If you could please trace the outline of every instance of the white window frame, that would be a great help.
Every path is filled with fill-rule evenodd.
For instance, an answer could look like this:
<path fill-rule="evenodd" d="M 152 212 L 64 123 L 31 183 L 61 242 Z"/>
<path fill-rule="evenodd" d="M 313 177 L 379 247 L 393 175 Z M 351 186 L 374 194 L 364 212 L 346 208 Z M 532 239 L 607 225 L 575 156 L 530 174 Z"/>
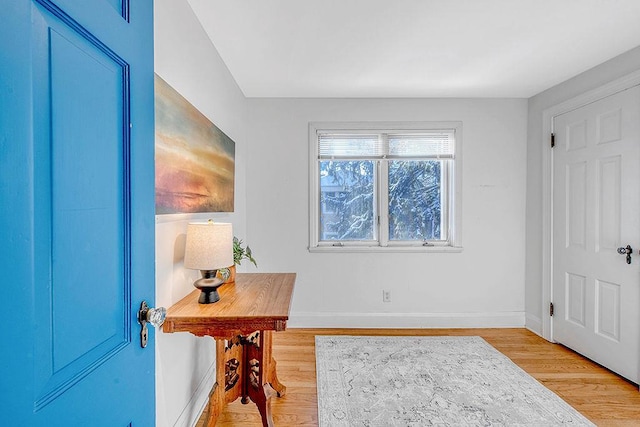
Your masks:
<path fill-rule="evenodd" d="M 309 122 L 309 252 L 462 252 L 461 214 L 462 200 L 462 121 L 449 121 L 445 122 Z M 372 242 L 357 241 L 353 242 L 324 242 L 319 240 L 320 226 L 320 192 L 318 150 L 318 132 L 326 132 L 365 133 L 369 132 L 384 133 L 382 132 L 399 133 L 406 131 L 435 131 L 444 129 L 455 131 L 455 153 L 452 161 L 443 163 L 443 174 L 447 174 L 442 190 L 447 197 L 441 208 L 447 218 L 446 224 L 441 225 L 448 234 L 448 240 L 426 243 L 415 241 L 388 241 L 388 214 L 381 215 L 382 207 L 388 206 L 388 194 L 378 192 L 381 176 L 387 176 L 388 162 L 378 162 L 380 170 L 376 170 L 377 182 L 374 198 L 380 219 L 380 223 L 374 233 L 376 240 Z"/>

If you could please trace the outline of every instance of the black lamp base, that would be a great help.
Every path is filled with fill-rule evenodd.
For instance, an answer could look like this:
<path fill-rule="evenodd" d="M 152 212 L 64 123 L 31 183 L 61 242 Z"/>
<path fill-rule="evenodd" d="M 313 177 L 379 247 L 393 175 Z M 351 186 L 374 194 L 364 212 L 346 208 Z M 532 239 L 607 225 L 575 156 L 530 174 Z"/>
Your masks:
<path fill-rule="evenodd" d="M 194 282 L 194 287 L 201 290 L 201 293 L 198 300 L 199 304 L 209 304 L 214 303 L 220 300 L 220 297 L 217 288 L 224 283 L 222 279 L 216 277 L 217 270 L 206 271 L 208 270 L 202 270 L 201 273 L 203 277 Z"/>
<path fill-rule="evenodd" d="M 218 292 L 217 289 L 213 288 L 214 289 L 202 289 L 198 301 L 201 304 L 209 304 L 214 303 L 220 300 L 220 297 Z"/>

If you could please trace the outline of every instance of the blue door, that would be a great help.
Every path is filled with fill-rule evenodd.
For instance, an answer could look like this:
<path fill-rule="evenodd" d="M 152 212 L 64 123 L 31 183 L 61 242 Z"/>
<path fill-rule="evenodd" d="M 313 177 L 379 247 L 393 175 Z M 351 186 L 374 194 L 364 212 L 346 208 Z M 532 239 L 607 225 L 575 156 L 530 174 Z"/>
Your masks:
<path fill-rule="evenodd" d="M 154 296 L 153 13 L 151 0 L 0 0 L 0 313 L 3 319 L 0 347 L 0 426 L 151 426 L 155 425 L 154 340 L 150 336 L 148 348 L 141 348 L 137 311 L 143 299 L 152 304 Z"/>

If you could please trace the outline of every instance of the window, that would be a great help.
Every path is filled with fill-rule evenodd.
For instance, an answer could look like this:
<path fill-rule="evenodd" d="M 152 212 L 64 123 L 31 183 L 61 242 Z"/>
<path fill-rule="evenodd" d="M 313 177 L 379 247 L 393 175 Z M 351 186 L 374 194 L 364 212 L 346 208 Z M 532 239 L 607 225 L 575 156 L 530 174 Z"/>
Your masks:
<path fill-rule="evenodd" d="M 310 123 L 310 251 L 350 250 L 361 251 L 397 250 L 402 251 L 460 251 L 459 219 L 461 155 L 461 122 L 434 123 L 429 122 L 411 123 Z"/>

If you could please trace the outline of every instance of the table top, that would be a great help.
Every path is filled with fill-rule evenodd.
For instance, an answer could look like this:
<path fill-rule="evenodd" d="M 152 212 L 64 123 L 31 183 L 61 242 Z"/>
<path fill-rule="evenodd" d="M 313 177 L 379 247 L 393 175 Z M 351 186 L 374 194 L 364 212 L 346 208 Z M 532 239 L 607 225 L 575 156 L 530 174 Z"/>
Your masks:
<path fill-rule="evenodd" d="M 257 330 L 271 330 L 280 331 L 285 329 L 289 314 L 291 299 L 296 276 L 296 273 L 238 273 L 235 283 L 227 283 L 218 288 L 221 300 L 212 304 L 198 304 L 199 290 L 195 290 L 168 309 L 163 328 L 163 332 L 190 332 L 199 336 L 207 335 L 217 337 L 224 337 L 250 333 Z"/>

